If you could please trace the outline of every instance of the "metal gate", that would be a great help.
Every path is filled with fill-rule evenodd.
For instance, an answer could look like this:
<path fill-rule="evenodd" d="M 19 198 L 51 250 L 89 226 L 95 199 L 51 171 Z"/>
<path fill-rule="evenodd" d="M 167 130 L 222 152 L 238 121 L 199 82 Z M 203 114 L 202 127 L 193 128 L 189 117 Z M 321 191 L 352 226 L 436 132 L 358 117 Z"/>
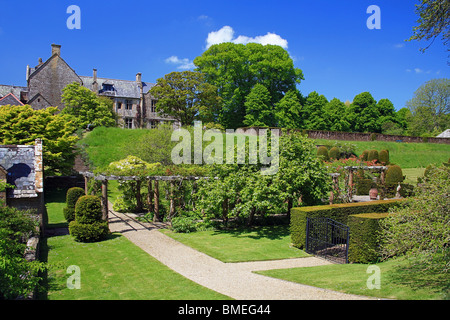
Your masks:
<path fill-rule="evenodd" d="M 332 219 L 320 217 L 318 218 L 307 218 L 306 237 L 306 252 L 313 254 L 338 263 L 348 263 L 349 227 Z"/>

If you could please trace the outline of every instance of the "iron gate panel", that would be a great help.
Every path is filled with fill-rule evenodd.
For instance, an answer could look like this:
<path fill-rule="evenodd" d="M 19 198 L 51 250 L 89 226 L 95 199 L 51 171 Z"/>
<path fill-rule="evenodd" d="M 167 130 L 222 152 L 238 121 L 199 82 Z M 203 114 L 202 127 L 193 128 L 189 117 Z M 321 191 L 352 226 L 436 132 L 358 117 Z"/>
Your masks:
<path fill-rule="evenodd" d="M 319 218 L 307 218 L 306 237 L 306 252 L 331 260 L 338 263 L 348 263 L 349 227 L 346 225 L 329 218 L 317 217 Z"/>

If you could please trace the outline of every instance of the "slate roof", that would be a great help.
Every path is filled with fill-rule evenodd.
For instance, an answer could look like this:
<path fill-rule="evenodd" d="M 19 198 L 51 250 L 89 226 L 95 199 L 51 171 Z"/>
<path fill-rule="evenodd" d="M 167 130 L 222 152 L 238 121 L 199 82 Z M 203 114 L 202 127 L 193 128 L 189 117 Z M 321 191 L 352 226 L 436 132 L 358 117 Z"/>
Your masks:
<path fill-rule="evenodd" d="M 4 97 L 9 94 L 11 93 L 15 95 L 16 97 L 20 97 L 21 92 L 24 91 L 28 91 L 28 88 L 26 87 L 10 85 L 0 85 L 0 98 Z"/>
<path fill-rule="evenodd" d="M 19 105 L 23 105 L 23 103 L 12 93 L 10 93 L 8 94 L 2 98 L 0 98 L 0 106 L 3 105 L 15 105 L 13 106 Z"/>
<path fill-rule="evenodd" d="M 100 78 L 98 76 L 97 81 L 98 85 L 99 93 L 103 93 L 106 95 L 117 97 L 131 98 L 140 99 L 140 89 L 136 81 Z M 93 84 L 94 78 L 91 76 L 79 76 L 83 83 L 83 86 L 93 91 Z M 142 82 L 143 84 L 143 92 L 146 93 L 156 84 L 146 82 Z M 102 92 L 103 84 L 111 84 L 114 88 L 114 92 L 110 91 L 106 92 Z"/>
<path fill-rule="evenodd" d="M 35 181 L 35 147 L 28 145 L 0 145 L 0 165 L 7 173 L 7 183 L 16 186 L 12 189 L 8 189 L 7 194 L 7 198 L 22 198 L 37 197 Z"/>

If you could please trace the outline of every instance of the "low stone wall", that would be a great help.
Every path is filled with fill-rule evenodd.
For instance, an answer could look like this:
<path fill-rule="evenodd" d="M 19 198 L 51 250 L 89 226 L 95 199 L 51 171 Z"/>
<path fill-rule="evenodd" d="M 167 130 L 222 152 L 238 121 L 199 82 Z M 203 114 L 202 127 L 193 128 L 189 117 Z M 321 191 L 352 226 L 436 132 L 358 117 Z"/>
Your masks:
<path fill-rule="evenodd" d="M 431 137 L 427 138 L 410 136 L 390 135 L 375 133 L 342 132 L 333 131 L 311 130 L 304 130 L 298 129 L 298 130 L 306 133 L 310 139 L 340 140 L 349 141 L 387 141 L 396 142 L 419 143 L 424 143 L 426 142 L 431 143 L 450 144 L 450 138 L 443 138 Z M 258 135 L 260 129 L 280 129 L 277 128 L 249 127 L 237 128 L 235 133 L 253 135 Z"/>

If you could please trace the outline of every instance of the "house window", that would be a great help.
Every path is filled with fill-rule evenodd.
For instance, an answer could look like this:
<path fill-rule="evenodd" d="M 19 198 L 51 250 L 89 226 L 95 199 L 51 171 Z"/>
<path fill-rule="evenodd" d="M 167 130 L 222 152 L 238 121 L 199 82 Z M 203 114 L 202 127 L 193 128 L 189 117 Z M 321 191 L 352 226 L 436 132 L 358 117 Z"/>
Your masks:
<path fill-rule="evenodd" d="M 151 100 L 151 112 L 154 113 L 156 112 L 156 100 Z"/>
<path fill-rule="evenodd" d="M 126 100 L 125 103 L 126 104 L 125 109 L 128 110 L 132 110 L 132 105 L 133 105 L 131 100 Z"/>
<path fill-rule="evenodd" d="M 133 119 L 131 118 L 126 118 L 124 119 L 125 123 L 125 128 L 130 129 L 134 128 L 133 127 Z"/>
<path fill-rule="evenodd" d="M 103 84 L 102 86 L 102 90 L 103 92 L 108 91 L 114 91 L 114 86 L 111 84 Z"/>
<path fill-rule="evenodd" d="M 122 103 L 121 102 L 117 102 L 117 109 L 121 109 L 122 107 Z"/>

